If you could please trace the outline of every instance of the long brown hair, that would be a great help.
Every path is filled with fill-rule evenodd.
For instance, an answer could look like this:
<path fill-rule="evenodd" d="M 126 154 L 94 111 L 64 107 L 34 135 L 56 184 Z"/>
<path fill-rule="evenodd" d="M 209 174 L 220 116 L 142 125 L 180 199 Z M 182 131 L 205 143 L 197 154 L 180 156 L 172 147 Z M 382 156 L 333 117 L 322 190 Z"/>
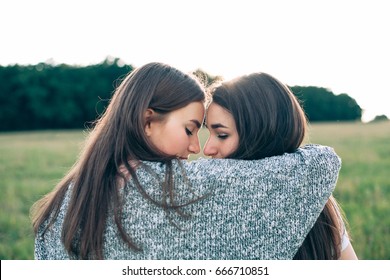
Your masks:
<path fill-rule="evenodd" d="M 122 238 L 132 250 L 141 250 L 140 246 L 134 242 L 124 229 L 121 222 L 121 202 L 118 185 L 118 177 L 124 182 L 126 178 L 120 170 L 124 166 L 134 181 L 138 189 L 146 198 L 163 207 L 170 207 L 164 202 L 155 201 L 147 195 L 142 185 L 138 181 L 134 168 L 129 164 L 129 160 L 141 160 L 158 161 L 167 163 L 166 174 L 170 175 L 166 180 L 168 196 L 172 196 L 173 191 L 171 165 L 172 156 L 165 155 L 156 149 L 148 140 L 144 132 L 145 124 L 145 111 L 149 108 L 154 109 L 162 119 L 170 112 L 197 101 L 204 102 L 205 94 L 202 85 L 194 78 L 168 65 L 160 63 L 149 63 L 129 73 L 116 90 L 105 112 L 97 121 L 86 142 L 83 150 L 75 164 L 68 173 L 57 185 L 54 190 L 33 205 L 31 212 L 34 231 L 37 235 L 39 227 L 44 227 L 45 232 L 55 220 L 58 214 L 65 195 L 71 184 L 72 193 L 62 229 L 62 240 L 66 249 L 73 257 L 83 259 L 103 259 L 103 235 L 109 209 L 113 209 L 115 222 Z"/>
<path fill-rule="evenodd" d="M 307 129 L 307 118 L 298 100 L 289 87 L 267 73 L 254 73 L 249 75 L 239 77 L 233 80 L 210 87 L 212 101 L 231 113 L 235 121 L 239 138 L 238 148 L 227 158 L 244 159 L 259 159 L 282 154 L 288 152 L 293 152 L 303 143 Z M 341 230 L 340 218 L 337 211 L 337 202 L 332 196 L 326 204 L 320 216 L 293 259 L 336 259 L 340 256 Z"/>
<path fill-rule="evenodd" d="M 325 206 L 313 227 L 311 229 L 300 247 L 294 257 L 294 260 L 335 260 L 339 259 L 341 252 L 341 244 L 342 240 L 341 237 L 344 229 L 341 220 L 343 217 L 338 203 L 332 195 L 328 200 Z"/>

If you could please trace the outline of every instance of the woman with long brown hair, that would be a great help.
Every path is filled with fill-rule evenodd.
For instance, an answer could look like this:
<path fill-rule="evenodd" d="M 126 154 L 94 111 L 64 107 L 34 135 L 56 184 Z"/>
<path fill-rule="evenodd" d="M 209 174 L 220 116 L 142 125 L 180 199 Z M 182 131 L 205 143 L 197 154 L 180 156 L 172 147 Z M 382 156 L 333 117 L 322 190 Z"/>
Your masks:
<path fill-rule="evenodd" d="M 254 73 L 225 82 L 218 86 L 212 88 L 212 101 L 207 110 L 206 122 L 210 135 L 204 148 L 204 154 L 216 158 L 223 158 L 253 160 L 295 152 L 303 144 L 307 127 L 307 122 L 305 114 L 297 99 L 288 87 L 267 73 Z M 297 243 L 294 259 L 353 259 L 357 258 L 348 237 L 343 219 L 341 214 L 341 210 L 333 196 L 331 196 L 313 227 L 308 233 L 302 245 Z M 306 203 L 312 203 L 308 199 Z"/>

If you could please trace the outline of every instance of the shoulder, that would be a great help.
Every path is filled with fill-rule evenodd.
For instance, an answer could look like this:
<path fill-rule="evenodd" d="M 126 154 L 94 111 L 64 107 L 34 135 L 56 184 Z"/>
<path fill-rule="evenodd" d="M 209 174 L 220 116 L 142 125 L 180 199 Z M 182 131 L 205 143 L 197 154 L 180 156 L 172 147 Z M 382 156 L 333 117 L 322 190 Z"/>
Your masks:
<path fill-rule="evenodd" d="M 313 162 L 319 162 L 328 161 L 336 165 L 336 166 L 340 166 L 341 164 L 341 158 L 336 154 L 335 150 L 331 147 L 315 144 L 308 144 L 298 149 L 297 150 L 297 154 L 298 153 L 303 157 Z"/>

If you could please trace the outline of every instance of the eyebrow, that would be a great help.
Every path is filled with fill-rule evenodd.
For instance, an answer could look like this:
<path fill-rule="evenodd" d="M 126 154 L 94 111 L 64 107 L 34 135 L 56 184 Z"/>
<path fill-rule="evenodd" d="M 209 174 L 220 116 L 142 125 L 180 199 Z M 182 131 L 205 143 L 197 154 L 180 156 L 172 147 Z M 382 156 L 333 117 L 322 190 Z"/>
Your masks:
<path fill-rule="evenodd" d="M 202 127 L 201 126 L 200 122 L 198 121 L 199 120 L 193 119 L 189 121 L 193 122 L 197 127 L 198 128 Z"/>
<path fill-rule="evenodd" d="M 217 124 L 211 124 L 211 128 L 213 129 L 222 128 L 228 128 L 228 127 L 220 123 L 215 123 Z"/>

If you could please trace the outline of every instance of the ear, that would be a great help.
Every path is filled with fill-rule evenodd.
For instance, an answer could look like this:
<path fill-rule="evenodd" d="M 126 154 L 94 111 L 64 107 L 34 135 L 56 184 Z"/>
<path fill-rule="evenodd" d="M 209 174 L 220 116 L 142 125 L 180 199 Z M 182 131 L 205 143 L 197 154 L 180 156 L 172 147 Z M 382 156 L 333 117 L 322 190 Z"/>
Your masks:
<path fill-rule="evenodd" d="M 145 111 L 144 115 L 145 125 L 145 134 L 149 137 L 151 136 L 152 132 L 151 127 L 151 123 L 155 114 L 154 110 L 150 108 L 149 108 Z"/>

